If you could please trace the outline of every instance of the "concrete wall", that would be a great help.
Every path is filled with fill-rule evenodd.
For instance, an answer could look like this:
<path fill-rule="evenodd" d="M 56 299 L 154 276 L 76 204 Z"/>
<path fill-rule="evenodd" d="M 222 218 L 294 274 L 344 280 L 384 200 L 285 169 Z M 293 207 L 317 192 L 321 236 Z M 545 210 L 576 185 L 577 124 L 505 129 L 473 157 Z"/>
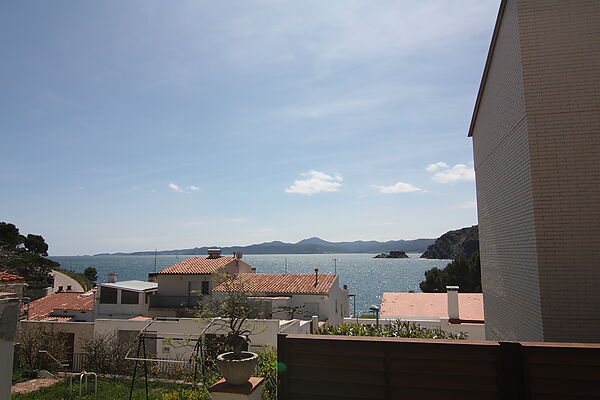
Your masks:
<path fill-rule="evenodd" d="M 157 354 L 159 358 L 182 359 L 189 357 L 195 346 L 195 340 L 203 331 L 207 334 L 227 335 L 227 322 L 217 318 L 211 324 L 211 319 L 179 318 L 168 321 L 155 321 L 148 330 L 160 337 L 166 337 L 170 339 L 157 341 Z M 250 350 L 259 350 L 267 347 L 276 348 L 280 322 L 279 320 L 247 320 L 243 326 L 252 332 L 249 336 L 250 340 Z M 119 331 L 139 331 L 148 325 L 149 321 L 136 321 L 113 319 L 96 319 L 94 334 L 104 334 Z"/>
<path fill-rule="evenodd" d="M 203 274 L 199 275 L 157 275 L 156 280 L 158 284 L 158 290 L 157 294 L 163 296 L 187 296 L 189 293 L 190 283 L 192 287 L 197 287 L 199 292 L 201 288 L 201 283 L 204 281 L 209 281 L 209 288 L 211 292 L 215 284 L 214 280 L 215 278 L 213 274 Z M 196 292 L 192 294 L 198 296 L 202 293 Z"/>
<path fill-rule="evenodd" d="M 32 321 L 22 320 L 20 323 L 20 329 L 24 330 L 31 329 L 41 329 L 50 332 L 57 332 L 70 333 L 74 334 L 74 352 L 78 353 L 82 352 L 82 347 L 83 341 L 92 339 L 94 335 L 94 322 L 66 322 L 44 321 Z M 52 348 L 47 350 L 52 354 Z"/>
<path fill-rule="evenodd" d="M 600 309 L 597 305 L 600 294 L 600 266 L 600 205 L 599 201 L 600 169 L 600 2 L 593 0 L 561 1 L 507 0 L 473 130 L 473 140 L 477 190 L 481 260 L 487 336 L 488 340 L 569 341 L 600 341 Z"/>

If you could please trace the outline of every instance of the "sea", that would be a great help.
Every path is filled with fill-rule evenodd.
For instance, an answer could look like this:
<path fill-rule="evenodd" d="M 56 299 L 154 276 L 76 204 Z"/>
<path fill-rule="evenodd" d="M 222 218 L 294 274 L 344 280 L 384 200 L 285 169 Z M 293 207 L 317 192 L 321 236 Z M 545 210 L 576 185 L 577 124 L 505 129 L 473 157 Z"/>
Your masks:
<path fill-rule="evenodd" d="M 380 306 L 383 292 L 420 292 L 419 284 L 424 278 L 424 271 L 434 267 L 443 268 L 452 260 L 419 259 L 421 253 L 407 253 L 410 258 L 398 259 L 375 259 L 373 254 L 287 254 L 265 255 L 243 255 L 243 260 L 257 269 L 257 273 L 314 273 L 315 268 L 319 268 L 319 273 L 336 273 L 340 275 L 340 285 L 348 285 L 349 293 L 356 294 L 356 313 L 366 313 L 371 305 Z M 97 269 L 99 282 L 105 282 L 108 273 L 118 273 L 118 280 L 147 280 L 148 274 L 166 268 L 192 256 L 178 255 L 155 255 L 129 256 L 104 255 L 100 256 L 53 256 L 49 258 L 60 263 L 62 268 L 80 272 L 89 266 Z M 350 307 L 353 311 L 354 302 L 351 297 Z"/>

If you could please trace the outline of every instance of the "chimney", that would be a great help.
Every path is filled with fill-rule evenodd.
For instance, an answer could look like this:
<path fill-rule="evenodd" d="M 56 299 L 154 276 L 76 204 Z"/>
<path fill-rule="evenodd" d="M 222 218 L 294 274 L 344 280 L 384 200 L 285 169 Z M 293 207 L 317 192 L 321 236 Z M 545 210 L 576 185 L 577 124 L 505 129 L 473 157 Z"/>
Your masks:
<path fill-rule="evenodd" d="M 459 286 L 446 286 L 447 294 L 447 302 L 448 316 L 451 323 L 453 319 L 455 322 L 459 322 L 460 319 L 459 314 L 459 307 L 458 296 Z"/>
<path fill-rule="evenodd" d="M 316 287 L 318 284 L 318 268 L 315 268 L 315 281 L 314 286 Z"/>
<path fill-rule="evenodd" d="M 213 259 L 220 258 L 221 256 L 221 249 L 219 248 L 211 248 L 207 250 L 208 256 L 209 259 Z"/>
<path fill-rule="evenodd" d="M 116 283 L 117 281 L 117 273 L 110 273 L 108 274 L 107 275 L 107 282 L 110 283 Z"/>

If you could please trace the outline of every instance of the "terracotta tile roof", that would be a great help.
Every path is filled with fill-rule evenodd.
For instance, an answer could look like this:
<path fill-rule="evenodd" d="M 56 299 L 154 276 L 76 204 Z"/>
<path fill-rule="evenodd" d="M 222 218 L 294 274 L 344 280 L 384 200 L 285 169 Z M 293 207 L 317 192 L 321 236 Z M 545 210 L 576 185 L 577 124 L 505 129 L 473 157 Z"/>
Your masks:
<path fill-rule="evenodd" d="M 336 281 L 338 275 L 328 274 L 318 274 L 318 283 L 315 287 L 315 274 L 270 274 L 244 273 L 236 275 L 235 285 L 240 285 L 240 290 L 245 292 L 252 293 L 287 294 L 297 293 L 316 294 L 326 294 L 329 292 Z M 227 285 L 223 283 L 214 288 L 212 292 L 227 292 Z"/>
<path fill-rule="evenodd" d="M 60 292 L 54 293 L 34 301 L 29 304 L 29 309 L 28 320 L 43 320 L 48 317 L 56 310 L 81 311 L 91 311 L 94 309 L 95 289 L 87 292 Z M 25 306 L 24 310 L 27 310 L 27 306 Z M 60 316 L 64 318 L 68 316 Z"/>
<path fill-rule="evenodd" d="M 158 274 L 209 274 L 217 272 L 217 271 L 236 259 L 233 257 L 221 257 L 217 258 L 197 257 L 192 257 L 158 272 Z"/>
<path fill-rule="evenodd" d="M 20 276 L 4 272 L 0 272 L 0 281 L 12 281 L 23 280 L 26 279 Z"/>
<path fill-rule="evenodd" d="M 380 315 L 383 317 L 419 317 L 448 318 L 447 296 L 446 293 L 384 293 L 383 295 Z M 484 322 L 483 294 L 479 293 L 459 293 L 459 316 L 461 321 L 466 322 Z"/>

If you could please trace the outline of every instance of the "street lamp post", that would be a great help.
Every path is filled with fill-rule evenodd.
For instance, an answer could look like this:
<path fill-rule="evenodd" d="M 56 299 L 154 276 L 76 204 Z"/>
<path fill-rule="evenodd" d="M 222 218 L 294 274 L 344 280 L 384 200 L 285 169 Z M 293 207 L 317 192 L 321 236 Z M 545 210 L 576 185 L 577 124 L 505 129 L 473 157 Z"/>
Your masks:
<path fill-rule="evenodd" d="M 376 326 L 379 327 L 379 314 L 380 310 L 378 306 L 374 305 L 373 305 L 368 309 L 371 311 L 375 313 L 376 319 Z"/>

